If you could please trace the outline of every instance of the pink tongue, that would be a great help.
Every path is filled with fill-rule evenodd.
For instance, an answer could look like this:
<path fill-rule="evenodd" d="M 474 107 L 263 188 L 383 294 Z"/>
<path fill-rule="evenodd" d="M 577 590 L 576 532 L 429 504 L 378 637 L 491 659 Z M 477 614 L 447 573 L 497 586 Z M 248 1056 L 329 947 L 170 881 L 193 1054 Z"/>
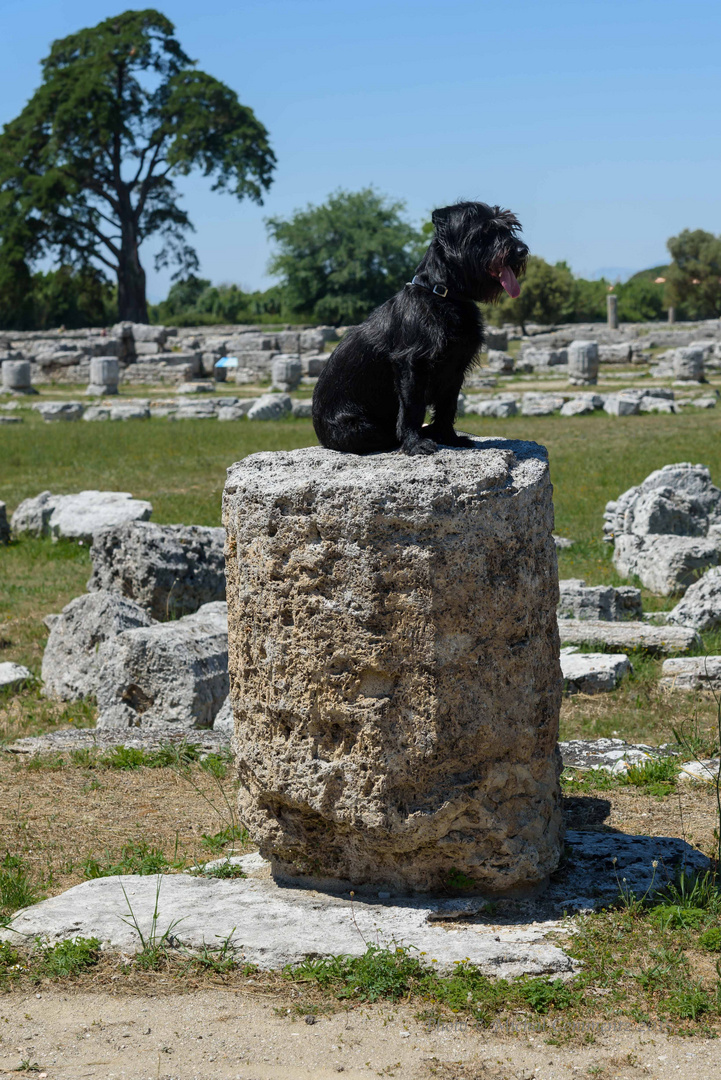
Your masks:
<path fill-rule="evenodd" d="M 499 279 L 504 289 L 511 298 L 517 298 L 520 294 L 520 286 L 513 271 L 505 265 L 499 273 Z"/>

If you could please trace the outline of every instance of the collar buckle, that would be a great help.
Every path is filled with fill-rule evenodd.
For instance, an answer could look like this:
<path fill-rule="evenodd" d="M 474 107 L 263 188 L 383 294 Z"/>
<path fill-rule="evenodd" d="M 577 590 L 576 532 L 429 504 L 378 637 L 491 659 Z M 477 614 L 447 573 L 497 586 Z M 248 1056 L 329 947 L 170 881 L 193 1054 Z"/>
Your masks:
<path fill-rule="evenodd" d="M 432 289 L 433 293 L 443 298 L 447 297 L 449 291 L 447 287 L 441 284 L 435 284 Z"/>

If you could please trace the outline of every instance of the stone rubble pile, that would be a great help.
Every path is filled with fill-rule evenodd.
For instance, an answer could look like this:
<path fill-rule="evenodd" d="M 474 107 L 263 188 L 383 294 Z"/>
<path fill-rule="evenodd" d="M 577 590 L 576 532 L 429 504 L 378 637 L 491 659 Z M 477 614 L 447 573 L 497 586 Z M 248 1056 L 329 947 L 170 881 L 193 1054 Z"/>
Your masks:
<path fill-rule="evenodd" d="M 709 470 L 706 466 L 680 462 L 654 471 L 639 485 L 631 488 L 607 504 L 604 516 L 604 538 L 614 543 L 614 563 L 621 576 L 637 575 L 645 587 L 664 596 L 684 591 L 704 570 L 721 562 L 721 491 L 712 484 Z"/>
<path fill-rule="evenodd" d="M 233 724 L 228 704 L 227 623 L 222 528 L 174 525 L 160 526 L 147 521 L 153 507 L 125 493 L 84 492 L 77 496 L 54 496 L 47 492 L 21 504 L 13 517 L 13 529 L 75 538 L 91 544 L 93 572 L 88 584 L 88 593 L 71 601 L 60 613 L 46 618 L 49 635 L 42 662 L 44 693 L 63 700 L 93 697 L 99 706 L 98 730 L 140 730 L 171 735 L 180 731 L 212 727 L 218 713 L 226 735 Z"/>
<path fill-rule="evenodd" d="M 10 331 L 0 344 L 4 389 L 13 392 L 31 392 L 32 385 L 50 382 L 90 383 L 92 393 L 112 393 L 119 380 L 134 384 L 183 381 L 203 375 L 213 377 L 216 363 L 224 356 L 234 356 L 238 364 L 230 370 L 236 382 L 245 383 L 270 378 L 274 359 L 290 355 L 293 364 L 300 364 L 300 376 L 317 376 L 327 357 L 324 346 L 339 339 L 339 332 L 331 327 L 272 329 L 248 326 L 183 328 L 145 325 L 122 322 L 108 330 Z"/>

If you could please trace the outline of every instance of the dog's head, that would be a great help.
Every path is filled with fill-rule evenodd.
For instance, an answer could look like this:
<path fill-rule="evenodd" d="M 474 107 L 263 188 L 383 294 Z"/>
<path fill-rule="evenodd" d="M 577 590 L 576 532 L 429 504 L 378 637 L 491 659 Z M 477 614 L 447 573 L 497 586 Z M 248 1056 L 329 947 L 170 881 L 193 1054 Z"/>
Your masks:
<path fill-rule="evenodd" d="M 520 294 L 517 278 L 525 269 L 529 252 L 527 247 L 518 237 L 521 227 L 517 217 L 511 212 L 500 207 L 478 202 L 461 202 L 454 205 L 434 210 L 432 216 L 437 242 L 444 259 L 468 295 L 480 302 L 496 301 L 504 291 L 514 298 Z"/>

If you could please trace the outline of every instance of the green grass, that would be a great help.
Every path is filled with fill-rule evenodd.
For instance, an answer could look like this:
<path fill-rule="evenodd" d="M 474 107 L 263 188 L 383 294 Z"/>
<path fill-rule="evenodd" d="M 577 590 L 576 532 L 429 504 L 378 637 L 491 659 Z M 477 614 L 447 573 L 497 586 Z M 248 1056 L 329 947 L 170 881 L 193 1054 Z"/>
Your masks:
<path fill-rule="evenodd" d="M 7 852 L 0 863 L 0 921 L 20 909 L 32 905 L 43 898 L 36 883 L 32 878 L 30 869 L 22 856 L 17 855 Z"/>
<path fill-rule="evenodd" d="M 152 847 L 144 841 L 124 844 L 119 854 L 114 855 L 107 851 L 98 859 L 90 857 L 84 861 L 81 868 L 86 879 L 94 879 L 102 877 L 127 874 L 133 874 L 146 876 L 177 871 L 185 868 L 186 860 L 182 858 L 168 859 L 161 849 Z"/>
<path fill-rule="evenodd" d="M 11 511 L 20 500 L 44 490 L 67 492 L 88 488 L 126 490 L 153 503 L 155 522 L 218 525 L 226 467 L 252 452 L 316 445 L 311 422 L 292 418 L 269 423 L 157 420 L 99 424 L 69 423 L 44 424 L 37 415 L 25 412 L 25 424 L 0 429 L 0 457 L 3 461 L 3 496 Z M 458 426 L 477 434 L 534 440 L 548 446 L 558 533 L 574 540 L 573 548 L 559 552 L 559 576 L 585 578 L 589 584 L 621 584 L 612 563 L 612 547 L 601 540 L 604 504 L 664 464 L 682 461 L 707 463 L 716 482 L 721 483 L 721 410 L 695 411 L 676 415 L 609 417 L 602 413 L 576 418 L 546 417 L 499 420 L 465 417 Z M 84 591 L 91 567 L 87 548 L 65 542 L 56 543 L 24 537 L 0 551 L 0 658 L 25 663 L 38 676 L 47 633 L 41 619 Z M 667 726 L 680 718 L 662 707 L 655 687 L 661 660 L 638 655 L 633 656 L 635 671 L 603 704 L 564 705 L 564 736 L 593 737 L 615 733 L 655 741 L 657 736 L 672 737 Z M 94 717 L 91 706 L 59 706 L 43 701 L 36 687 L 17 696 L 23 707 L 4 709 L 5 699 L 0 698 L 0 740 L 73 723 L 88 727 Z M 676 601 L 644 592 L 645 610 L 669 609 Z M 721 634 L 705 636 L 704 650 L 721 652 Z"/>

